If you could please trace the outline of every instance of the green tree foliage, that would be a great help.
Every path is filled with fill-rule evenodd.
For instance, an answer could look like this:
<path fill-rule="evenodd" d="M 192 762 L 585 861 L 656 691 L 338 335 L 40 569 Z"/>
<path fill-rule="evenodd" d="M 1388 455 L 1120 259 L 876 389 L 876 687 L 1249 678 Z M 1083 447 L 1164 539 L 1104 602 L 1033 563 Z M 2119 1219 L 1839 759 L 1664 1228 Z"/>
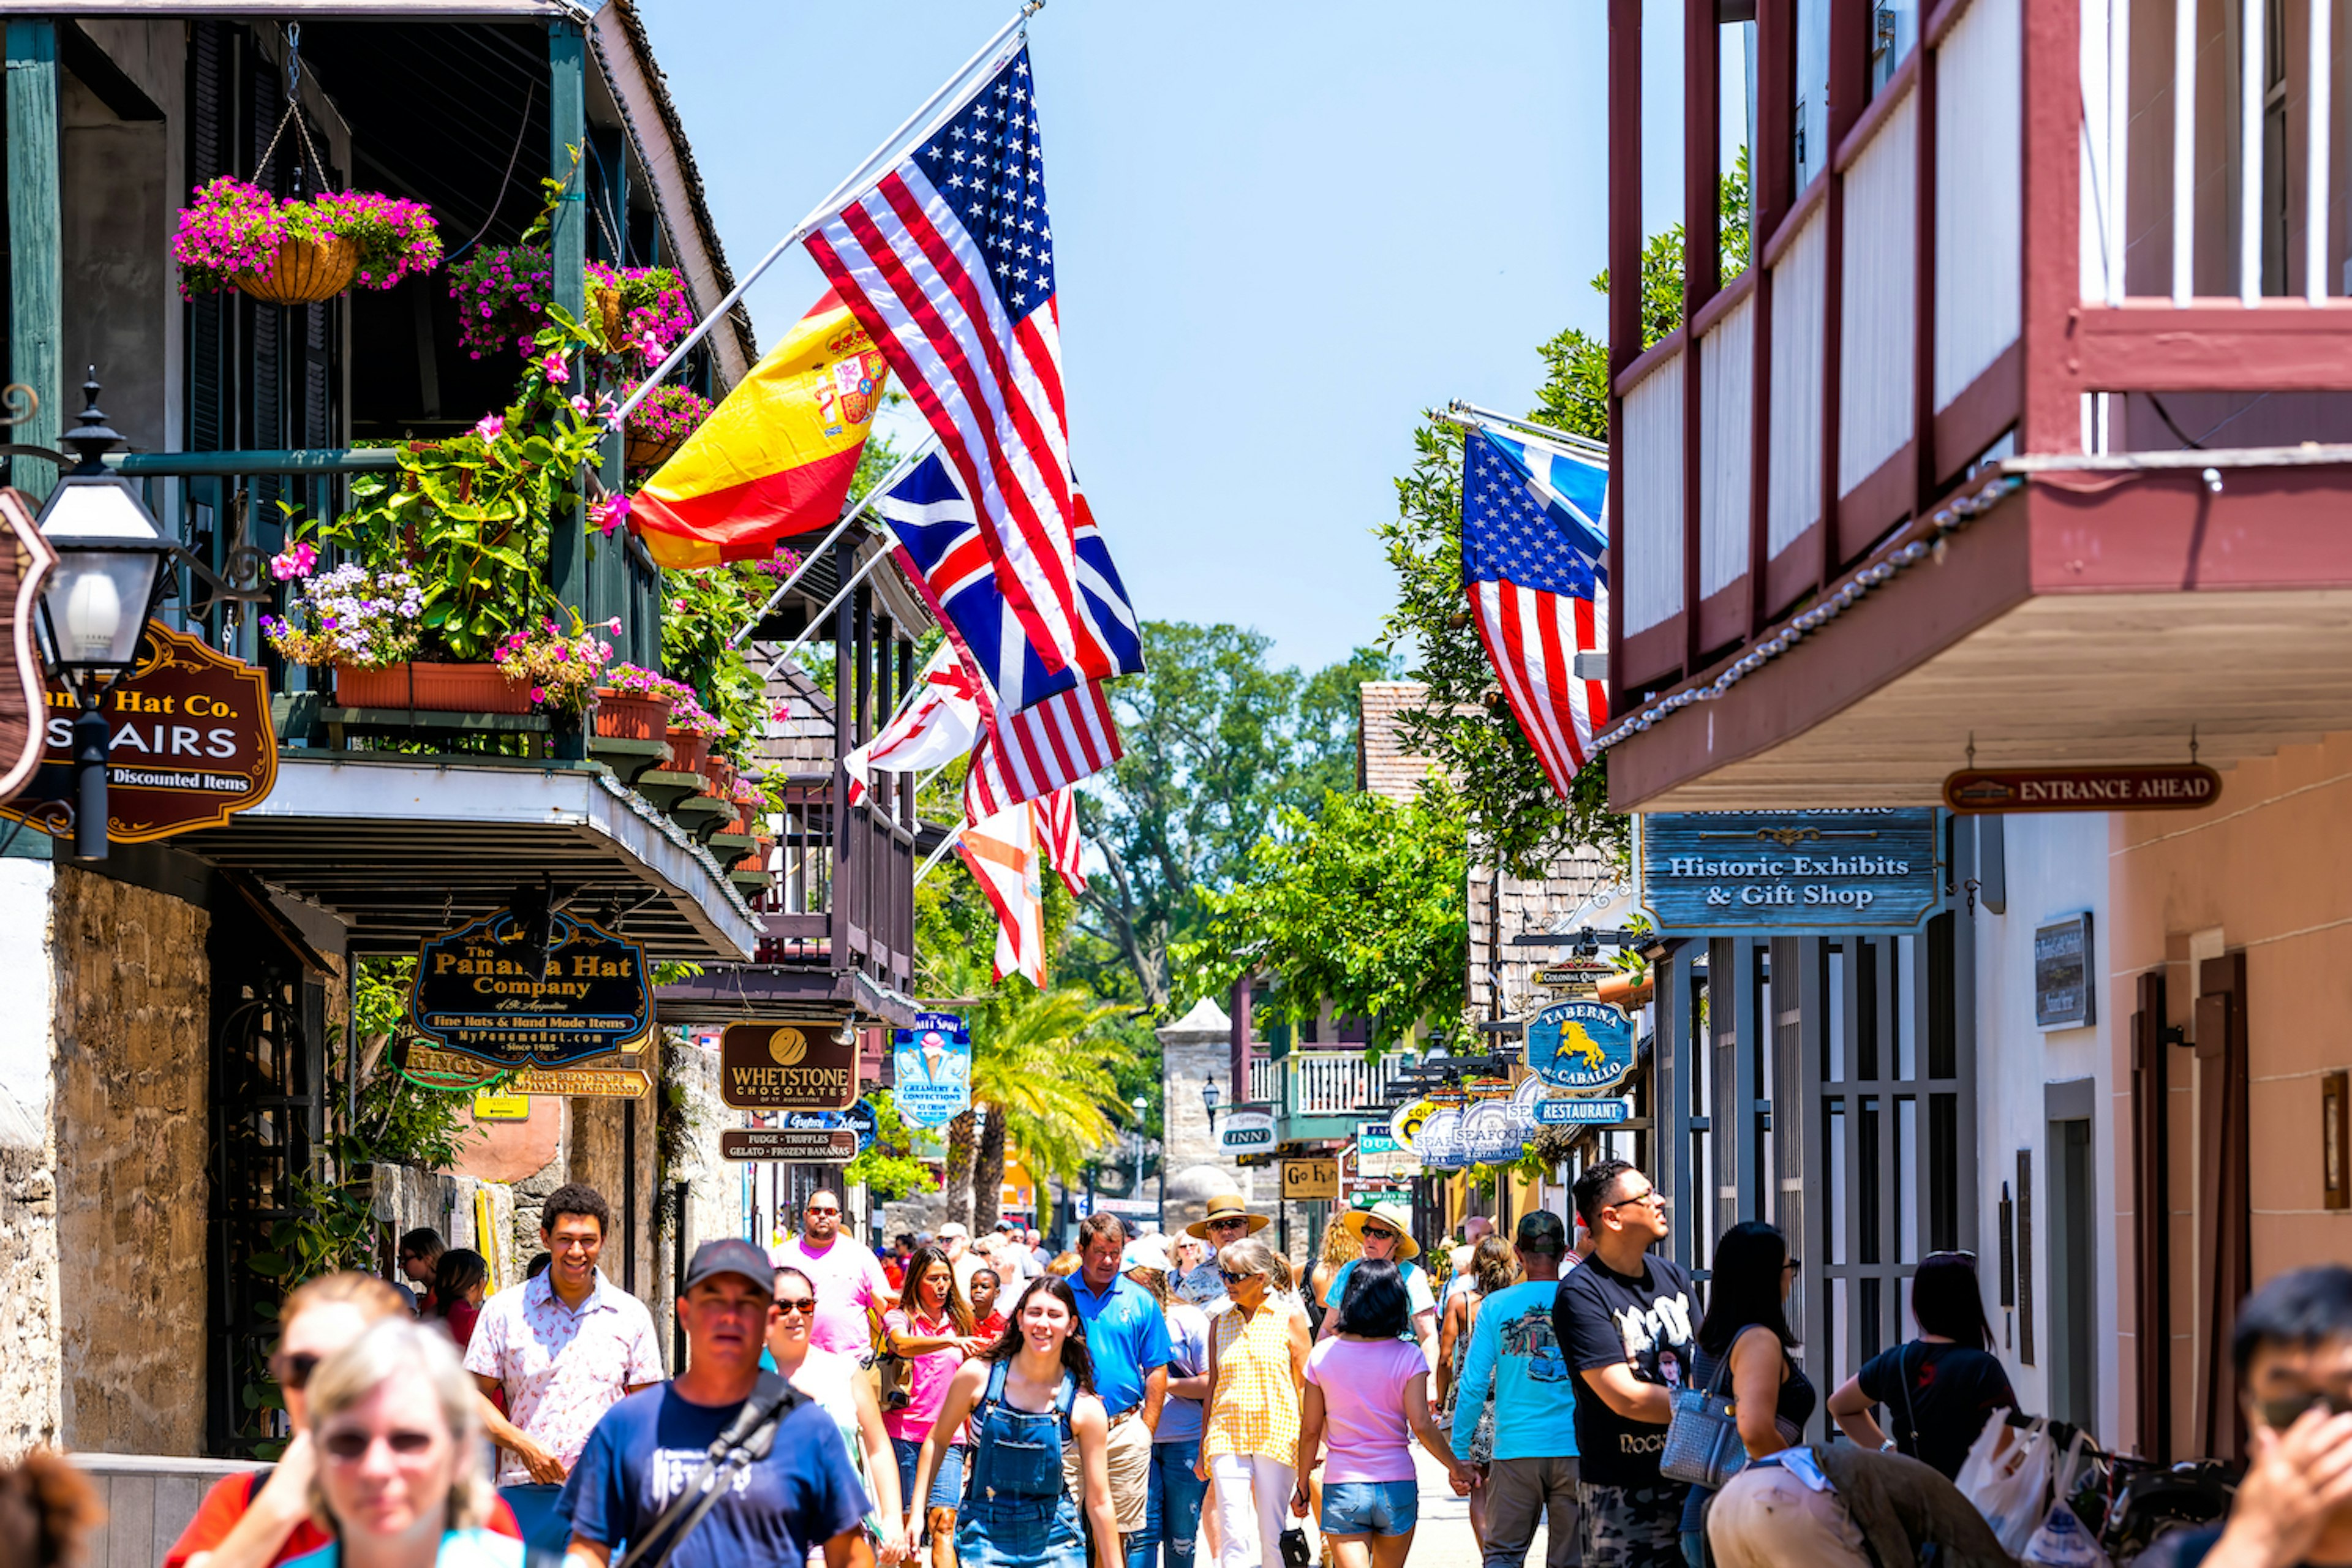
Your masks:
<path fill-rule="evenodd" d="M 1398 603 L 1382 623 L 1383 644 L 1417 658 L 1412 676 L 1429 687 L 1423 705 L 1401 714 L 1400 726 L 1408 747 L 1433 758 L 1460 788 L 1474 840 L 1515 875 L 1537 876 L 1545 863 L 1574 845 L 1595 845 L 1621 864 L 1630 853 L 1629 823 L 1608 808 L 1605 752 L 1579 772 L 1566 801 L 1552 791 L 1535 753 L 1502 697 L 1461 590 L 1459 513 L 1463 433 L 1432 416 L 1415 430 L 1413 466 L 1398 482 L 1399 514 L 1378 531 L 1399 583 Z M 1571 328 L 1540 347 L 1546 376 L 1529 422 L 1596 441 L 1609 439 L 1607 342 Z M 1641 279 L 1645 348 L 1679 325 L 1684 271 L 1684 232 L 1679 225 L 1651 238 L 1643 248 Z M 1745 269 L 1749 258 L 1748 161 L 1744 148 L 1720 188 L 1722 275 L 1727 280 Z M 1605 269 L 1591 285 L 1605 297 L 1611 283 Z"/>
<path fill-rule="evenodd" d="M 913 1156 L 914 1131 L 906 1125 L 896 1110 L 894 1097 L 888 1089 L 877 1089 L 865 1096 L 877 1113 L 876 1141 L 846 1165 L 843 1179 L 847 1185 L 866 1185 L 876 1201 L 894 1201 L 915 1192 L 933 1190 L 938 1184 L 926 1163 Z"/>
<path fill-rule="evenodd" d="M 1202 895 L 1227 888 L 1244 872 L 1252 848 L 1286 806 L 1315 811 L 1328 789 L 1351 787 L 1354 774 L 1356 686 L 1362 680 L 1389 678 L 1392 661 L 1369 648 L 1313 676 L 1267 666 L 1265 636 L 1232 626 L 1150 622 L 1142 628 L 1148 671 L 1111 689 L 1128 754 L 1087 786 L 1083 812 L 1087 833 L 1108 862 L 1085 895 L 1080 930 L 1097 948 L 1086 960 L 1105 995 L 1119 991 L 1156 1008 L 1184 1001 L 1172 989 L 1170 946 L 1201 921 Z"/>
<path fill-rule="evenodd" d="M 1273 978 L 1266 1006 L 1276 1016 L 1299 1024 L 1315 1017 L 1327 1000 L 1340 1013 L 1376 1019 L 1375 1046 L 1391 1046 L 1423 1018 L 1452 1021 L 1464 1008 L 1468 960 L 1466 824 L 1460 798 L 1441 780 L 1433 780 L 1416 800 L 1404 804 L 1354 791 L 1328 795 L 1318 817 L 1286 807 L 1277 830 L 1254 846 L 1248 873 L 1231 891 L 1208 898 L 1209 915 L 1197 940 L 1181 944 L 1179 953 L 1202 990 L 1228 985 L 1243 972 L 1255 967 Z"/>

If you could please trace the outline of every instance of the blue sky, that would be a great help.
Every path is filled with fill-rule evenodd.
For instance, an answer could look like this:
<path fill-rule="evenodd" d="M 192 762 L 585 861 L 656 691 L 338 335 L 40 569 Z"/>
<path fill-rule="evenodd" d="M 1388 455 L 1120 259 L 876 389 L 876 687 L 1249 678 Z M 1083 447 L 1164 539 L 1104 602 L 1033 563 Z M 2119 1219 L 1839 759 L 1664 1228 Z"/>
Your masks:
<path fill-rule="evenodd" d="M 1536 346 L 1566 325 L 1601 331 L 1604 303 L 1586 285 L 1604 263 L 1605 79 L 1599 0 L 1485 5 L 1471 12 L 1369 0 L 1211 10 L 1109 0 L 1055 0 L 1030 24 L 1055 226 L 1073 457 L 1140 614 L 1152 618 L 1235 622 L 1270 636 L 1276 661 L 1317 668 L 1374 638 L 1392 585 L 1371 530 L 1391 514 L 1419 410 L 1458 396 L 1518 414 L 1540 378 Z M 640 0 L 682 112 L 730 259 L 746 268 L 1013 12 L 1009 0 Z M 764 345 L 823 292 L 817 269 L 795 249 L 749 296 Z M 1651 92 L 1647 193 L 1660 216 L 1671 209 L 1676 108 Z M 1678 33 L 1678 5 L 1652 3 L 1647 54 L 1660 61 Z"/>

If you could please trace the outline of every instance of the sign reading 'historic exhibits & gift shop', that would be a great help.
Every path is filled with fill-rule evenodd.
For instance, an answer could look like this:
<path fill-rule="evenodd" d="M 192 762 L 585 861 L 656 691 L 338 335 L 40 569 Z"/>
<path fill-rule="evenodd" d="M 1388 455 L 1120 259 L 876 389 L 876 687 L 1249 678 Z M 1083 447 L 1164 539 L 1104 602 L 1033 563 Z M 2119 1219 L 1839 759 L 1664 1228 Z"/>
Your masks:
<path fill-rule="evenodd" d="M 1914 929 L 1940 906 L 1942 888 L 1934 809 L 1874 809 L 1651 814 L 1636 816 L 1642 903 L 1662 932 L 1736 931 L 1779 932 Z"/>

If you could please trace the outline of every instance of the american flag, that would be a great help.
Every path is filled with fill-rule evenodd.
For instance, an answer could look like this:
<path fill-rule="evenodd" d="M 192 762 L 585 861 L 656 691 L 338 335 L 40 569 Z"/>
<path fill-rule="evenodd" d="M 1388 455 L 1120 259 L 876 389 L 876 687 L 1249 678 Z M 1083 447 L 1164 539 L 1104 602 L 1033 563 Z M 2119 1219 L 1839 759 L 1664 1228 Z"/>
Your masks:
<path fill-rule="evenodd" d="M 1066 786 L 1032 803 L 1036 815 L 1038 830 L 1055 870 L 1073 896 L 1084 893 L 1088 883 L 1079 868 L 1083 848 L 1075 793 Z"/>
<path fill-rule="evenodd" d="M 1551 484 L 1540 484 L 1480 428 L 1467 432 L 1461 500 L 1463 582 L 1480 635 L 1508 703 L 1557 793 L 1567 797 L 1573 776 L 1591 756 L 1594 734 L 1608 722 L 1605 683 L 1574 677 L 1574 657 L 1599 648 L 1606 619 L 1606 584 L 1589 527 L 1559 505 Z M 1573 455 L 1541 449 L 1551 468 L 1586 461 Z"/>
<path fill-rule="evenodd" d="M 973 507 L 946 463 L 936 454 L 925 458 L 876 505 L 896 542 L 898 560 L 940 624 L 989 688 L 982 700 L 1004 713 L 1017 710 L 1078 684 L 1074 671 L 1049 672 L 1013 614 L 1000 588 Z M 1135 673 L 1144 667 L 1136 615 L 1081 492 L 1075 540 L 1082 614 L 1112 658 L 1114 674 Z"/>
<path fill-rule="evenodd" d="M 966 780 L 964 810 L 967 820 L 981 821 L 1015 804 L 1039 799 L 1114 764 L 1124 753 L 1103 683 L 1091 681 L 1071 688 L 1020 711 L 983 719 L 982 742 L 974 750 Z"/>
<path fill-rule="evenodd" d="M 1051 227 L 1028 52 L 1024 44 L 984 78 L 968 99 L 873 187 L 809 237 L 808 250 L 923 411 L 977 509 L 989 559 L 1006 602 L 1047 669 L 1103 679 L 1117 671 L 1117 659 L 1082 605 L 1076 541 L 1079 497 L 1068 458 Z"/>

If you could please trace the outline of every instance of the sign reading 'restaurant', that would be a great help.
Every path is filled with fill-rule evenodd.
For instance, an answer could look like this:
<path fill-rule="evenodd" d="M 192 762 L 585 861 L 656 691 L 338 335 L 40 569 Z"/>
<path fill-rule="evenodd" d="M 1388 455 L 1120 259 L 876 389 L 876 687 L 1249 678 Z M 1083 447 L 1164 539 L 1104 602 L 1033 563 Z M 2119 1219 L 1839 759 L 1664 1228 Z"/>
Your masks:
<path fill-rule="evenodd" d="M 2221 779 L 2213 768 L 2194 763 L 2160 765 L 1961 771 L 1948 776 L 1943 789 L 1948 809 L 1960 814 L 2132 811 L 2195 809 L 2213 804 L 2221 795 Z"/>
<path fill-rule="evenodd" d="M 508 909 L 422 943 L 411 996 L 411 1017 L 418 1033 L 450 1051 L 503 1067 L 558 1068 L 615 1051 L 644 1036 L 652 1023 L 651 1002 L 641 948 L 589 922 L 557 914 L 545 915 L 546 947 L 538 952 L 531 921 Z"/>
<path fill-rule="evenodd" d="M 1664 932 L 1913 929 L 1938 907 L 1941 893 L 1936 814 L 1931 808 L 1651 814 L 1636 817 L 1642 902 Z"/>

